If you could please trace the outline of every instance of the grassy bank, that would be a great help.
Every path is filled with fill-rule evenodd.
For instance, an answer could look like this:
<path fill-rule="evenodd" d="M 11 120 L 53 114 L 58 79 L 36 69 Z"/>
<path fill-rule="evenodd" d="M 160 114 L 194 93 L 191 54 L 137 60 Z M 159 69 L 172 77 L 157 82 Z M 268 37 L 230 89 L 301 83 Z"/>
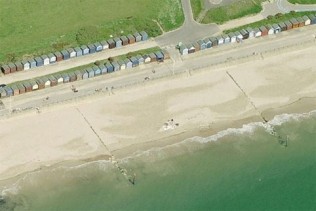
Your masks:
<path fill-rule="evenodd" d="M 132 0 L 128 1 L 124 0 L 63 0 L 48 1 L 34 0 L 30 1 L 24 0 L 8 1 L 4 0 L 0 0 L 0 50 L 0 62 L 5 62 L 18 60 L 52 52 L 66 48 L 108 39 L 112 36 L 117 36 L 144 30 L 151 36 L 156 36 L 162 33 L 154 20 L 158 21 L 165 31 L 167 31 L 177 28 L 182 25 L 184 19 L 180 0 Z"/>
<path fill-rule="evenodd" d="M 231 3 L 231 4 L 215 8 L 210 9 L 202 21 L 202 23 L 206 23 L 204 24 L 211 23 L 222 24 L 230 20 L 240 18 L 245 16 L 259 13 L 262 9 L 261 3 L 265 0 L 238 0 L 238 1 Z"/>
<path fill-rule="evenodd" d="M 21 81 L 17 81 L 6 85 L 11 87 L 11 86 L 19 84 L 22 82 L 33 80 L 40 78 L 47 77 L 53 75 L 67 73 L 75 72 L 77 70 L 82 70 L 95 66 L 96 62 L 97 63 L 103 64 L 110 61 L 118 61 L 123 59 L 132 57 L 138 55 L 144 55 L 152 53 L 157 51 L 161 51 L 161 48 L 157 47 L 152 47 L 154 48 L 150 48 L 132 52 L 129 52 L 129 53 L 125 55 L 121 55 L 114 57 L 109 58 L 102 60 L 95 61 L 95 62 L 80 66 L 72 68 L 58 72 L 34 78 Z"/>
<path fill-rule="evenodd" d="M 203 3 L 202 1 L 204 0 L 190 0 L 192 11 L 194 19 L 196 20 L 199 15 L 201 12 L 203 8 Z"/>
<path fill-rule="evenodd" d="M 278 14 L 274 16 L 270 16 L 270 17 L 260 21 L 249 24 L 242 26 L 238 27 L 223 31 L 223 33 L 228 34 L 229 32 L 233 32 L 238 31 L 242 29 L 244 29 L 248 27 L 254 28 L 259 27 L 264 25 L 278 23 L 284 21 L 289 20 L 294 17 L 301 17 L 305 15 L 311 14 L 315 14 L 316 13 L 315 11 L 313 12 L 310 11 L 306 12 L 293 12 L 285 14 Z"/>
<path fill-rule="evenodd" d="M 293 4 L 297 4 L 295 3 L 300 4 L 316 4 L 316 0 L 289 0 L 287 1 Z"/>

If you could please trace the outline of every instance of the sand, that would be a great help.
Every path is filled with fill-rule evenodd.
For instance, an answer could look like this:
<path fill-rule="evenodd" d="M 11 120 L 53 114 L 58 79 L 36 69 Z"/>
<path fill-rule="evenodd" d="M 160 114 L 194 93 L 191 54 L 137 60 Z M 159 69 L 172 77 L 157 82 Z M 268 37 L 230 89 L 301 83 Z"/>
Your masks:
<path fill-rule="evenodd" d="M 268 57 L 263 60 L 257 60 L 220 68 L 208 68 L 198 71 L 194 71 L 191 76 L 182 74 L 123 89 L 116 90 L 115 95 L 95 97 L 86 101 L 61 105 L 45 110 L 38 114 L 34 113 L 23 114 L 0 120 L 0 180 L 11 178 L 24 172 L 66 161 L 85 160 L 103 156 L 114 155 L 119 158 L 130 155 L 135 152 L 157 146 L 163 146 L 195 136 L 204 136 L 215 133 L 228 127 L 239 127 L 243 124 L 255 121 L 262 121 L 260 114 L 270 120 L 274 115 L 289 112 L 304 112 L 316 109 L 316 71 L 314 59 L 316 50 L 313 46 L 307 48 Z M 172 120 L 179 125 L 172 130 L 162 130 L 165 122 Z M 228 73 L 234 78 L 235 83 L 231 78 Z"/>

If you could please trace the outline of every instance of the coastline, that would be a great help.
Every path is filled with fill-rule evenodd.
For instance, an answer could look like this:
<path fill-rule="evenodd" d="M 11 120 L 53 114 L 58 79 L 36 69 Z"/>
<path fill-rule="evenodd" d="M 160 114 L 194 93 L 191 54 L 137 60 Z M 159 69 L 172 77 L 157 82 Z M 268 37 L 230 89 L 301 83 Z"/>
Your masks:
<path fill-rule="evenodd" d="M 5 182 L 22 175 L 26 172 L 38 171 L 42 168 L 50 168 L 56 165 L 75 165 L 105 158 L 113 154 L 119 159 L 130 155 L 137 151 L 144 151 L 154 147 L 161 147 L 196 136 L 206 137 L 228 128 L 238 128 L 245 124 L 253 122 L 263 122 L 258 112 L 254 109 L 249 101 L 227 75 L 225 71 L 229 72 L 238 82 L 250 99 L 258 108 L 264 117 L 270 120 L 276 115 L 287 113 L 305 113 L 316 109 L 316 85 L 313 80 L 316 75 L 316 70 L 313 66 L 313 56 L 316 50 L 310 48 L 294 52 L 289 52 L 280 56 L 273 56 L 261 61 L 254 61 L 213 70 L 194 72 L 189 78 L 182 75 L 170 78 L 166 78 L 130 88 L 118 90 L 115 95 L 106 98 L 102 96 L 84 101 L 61 105 L 45 110 L 40 114 L 28 113 L 0 120 L 2 127 L 0 142 L 3 147 L 1 151 L 0 162 L 5 165 L 0 168 L 0 181 Z M 180 124 L 173 130 L 163 132 L 159 131 L 165 122 L 171 118 Z M 106 149 L 91 130 L 90 124 L 111 152 Z M 294 64 L 303 53 L 309 53 L 303 60 L 301 64 Z M 269 68 L 262 70 L 265 63 L 274 64 Z M 84 120 L 78 110 L 89 120 L 89 124 Z M 290 60 L 287 64 L 281 63 Z M 30 123 L 25 124 L 26 120 Z"/>

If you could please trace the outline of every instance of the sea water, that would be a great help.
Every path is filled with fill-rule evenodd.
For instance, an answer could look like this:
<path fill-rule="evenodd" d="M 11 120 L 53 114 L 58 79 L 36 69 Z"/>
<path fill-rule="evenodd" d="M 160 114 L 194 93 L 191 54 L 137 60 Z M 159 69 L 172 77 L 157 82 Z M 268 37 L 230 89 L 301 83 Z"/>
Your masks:
<path fill-rule="evenodd" d="M 26 175 L 13 185 L 2 191 L 5 201 L 0 203 L 0 210 L 64 211 L 125 210 L 316 210 L 316 112 L 305 114 L 279 115 L 267 124 L 259 123 L 251 123 L 240 128 L 227 129 L 207 138 L 194 137 L 166 147 L 154 148 L 144 152 L 138 152 L 119 161 L 119 165 L 127 170 L 128 175 L 137 175 L 133 186 L 110 161 L 96 161 L 78 166 L 68 167 L 55 167 Z M 286 144 L 279 143 L 278 135 L 288 140 Z M 272 131 L 276 131 L 276 136 L 271 135 Z"/>

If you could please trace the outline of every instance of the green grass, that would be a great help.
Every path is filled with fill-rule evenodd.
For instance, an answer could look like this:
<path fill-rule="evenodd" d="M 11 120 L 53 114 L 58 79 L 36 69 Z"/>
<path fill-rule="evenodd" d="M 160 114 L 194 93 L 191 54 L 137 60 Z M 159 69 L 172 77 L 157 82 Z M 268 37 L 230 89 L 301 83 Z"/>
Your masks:
<path fill-rule="evenodd" d="M 65 48 L 78 46 L 82 44 L 86 44 L 109 39 L 111 35 L 118 36 L 122 34 L 126 34 L 144 30 L 151 36 L 156 36 L 162 33 L 157 25 L 153 20 L 157 20 L 166 32 L 167 31 L 177 28 L 183 24 L 184 18 L 181 5 L 180 0 L 84 0 L 56 0 L 52 1 L 34 0 L 16 0 L 12 1 L 0 0 L 0 62 L 5 62 L 18 60 L 52 52 Z M 80 32 L 85 32 L 83 37 Z"/>
<path fill-rule="evenodd" d="M 193 14 L 193 17 L 196 21 L 197 19 L 197 18 L 203 9 L 203 3 L 202 1 L 204 0 L 190 0 L 192 10 Z"/>
<path fill-rule="evenodd" d="M 289 20 L 292 18 L 301 17 L 305 15 L 311 14 L 315 14 L 315 11 L 308 11 L 306 12 L 293 12 L 285 14 L 280 15 L 282 16 L 275 15 L 277 16 L 272 16 L 269 18 L 256 22 L 242 26 L 234 28 L 228 30 L 224 30 L 223 33 L 227 34 L 231 32 L 240 31 L 238 30 L 244 29 L 248 27 L 254 28 L 259 27 L 265 25 L 277 23 L 284 21 Z"/>
<path fill-rule="evenodd" d="M 215 8 L 210 9 L 202 21 L 202 23 L 211 23 L 222 24 L 230 20 L 240 18 L 245 16 L 259 13 L 262 9 L 261 3 L 265 0 L 238 0 L 228 5 L 222 6 Z"/>
<path fill-rule="evenodd" d="M 40 78 L 47 77 L 53 75 L 67 73 L 75 72 L 77 70 L 82 70 L 95 66 L 94 62 L 92 63 L 76 67 L 61 71 L 34 78 L 20 81 L 16 81 L 6 85 L 11 87 L 14 85 L 21 84 L 19 83 L 24 82 L 34 80 Z M 151 47 L 153 48 L 144 49 L 137 51 L 127 53 L 129 54 L 124 55 L 120 55 L 115 57 L 111 57 L 111 58 L 113 61 L 117 61 L 134 56 L 139 55 L 143 55 L 141 56 L 148 54 L 158 51 L 162 51 L 160 47 Z M 97 61 L 101 63 L 99 64 L 103 64 L 109 61 L 109 57 L 108 59 L 100 60 Z"/>
<path fill-rule="evenodd" d="M 316 4 L 316 0 L 289 0 L 287 1 L 293 4 L 297 4 L 295 3 L 300 4 Z"/>

